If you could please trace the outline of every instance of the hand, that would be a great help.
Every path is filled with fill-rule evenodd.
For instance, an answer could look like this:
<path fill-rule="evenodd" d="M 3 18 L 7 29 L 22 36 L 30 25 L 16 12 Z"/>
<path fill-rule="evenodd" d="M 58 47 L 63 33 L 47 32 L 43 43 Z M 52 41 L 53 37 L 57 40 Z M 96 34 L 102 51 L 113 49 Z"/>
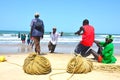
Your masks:
<path fill-rule="evenodd" d="M 77 32 L 73 33 L 76 35 L 79 33 Z"/>
<path fill-rule="evenodd" d="M 78 32 L 73 33 L 76 35 L 82 35 Z"/>
<path fill-rule="evenodd" d="M 43 35 L 40 37 L 43 38 Z"/>
<path fill-rule="evenodd" d="M 60 35 L 63 36 L 63 32 L 62 31 Z"/>

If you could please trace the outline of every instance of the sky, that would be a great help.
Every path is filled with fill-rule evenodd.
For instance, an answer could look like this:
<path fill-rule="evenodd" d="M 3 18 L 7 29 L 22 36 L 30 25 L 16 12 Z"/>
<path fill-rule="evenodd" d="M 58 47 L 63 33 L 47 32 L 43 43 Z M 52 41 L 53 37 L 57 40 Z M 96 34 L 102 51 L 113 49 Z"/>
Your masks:
<path fill-rule="evenodd" d="M 34 17 L 34 15 L 37 11 L 40 15 L 40 19 L 42 19 L 44 23 L 45 27 L 45 32 L 49 32 L 53 30 L 51 28 L 56 27 L 58 32 L 76 32 L 82 24 L 82 22 L 84 19 L 88 19 L 90 24 L 90 25 L 94 26 L 95 30 L 95 33 L 115 34 L 120 34 L 120 0 L 1 0 L 0 3 L 0 30 L 6 30 L 25 31 L 30 31 L 30 25 L 31 21 Z"/>

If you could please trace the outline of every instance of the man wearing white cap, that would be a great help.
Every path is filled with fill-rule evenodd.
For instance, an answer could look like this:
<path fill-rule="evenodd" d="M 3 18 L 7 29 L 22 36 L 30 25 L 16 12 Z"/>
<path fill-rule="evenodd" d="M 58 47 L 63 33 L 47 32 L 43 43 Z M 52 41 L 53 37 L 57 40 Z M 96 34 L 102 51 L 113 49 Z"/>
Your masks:
<path fill-rule="evenodd" d="M 56 47 L 56 46 L 58 39 L 59 36 L 62 36 L 63 32 L 60 33 L 62 34 L 57 33 L 56 31 L 57 31 L 56 27 L 53 27 L 53 30 L 50 35 L 51 39 L 48 44 L 49 51 L 52 53 L 53 53 Z"/>
<path fill-rule="evenodd" d="M 31 28 L 31 38 L 32 36 L 35 44 L 35 52 L 38 54 L 40 54 L 40 38 L 43 38 L 44 32 L 44 24 L 42 20 L 40 19 L 39 18 L 39 13 L 35 13 L 35 16 L 34 14 L 35 19 L 32 19 L 31 26 L 30 24 Z"/>
<path fill-rule="evenodd" d="M 107 37 L 106 35 L 105 41 L 95 41 L 97 40 L 93 41 L 97 44 L 98 48 L 98 52 L 96 52 L 93 50 L 91 50 L 91 53 L 95 56 L 98 61 L 98 62 L 107 63 L 107 64 L 110 63 L 115 63 L 117 60 L 114 55 L 114 44 L 111 42 L 113 42 L 113 38 L 112 35 L 108 35 Z"/>

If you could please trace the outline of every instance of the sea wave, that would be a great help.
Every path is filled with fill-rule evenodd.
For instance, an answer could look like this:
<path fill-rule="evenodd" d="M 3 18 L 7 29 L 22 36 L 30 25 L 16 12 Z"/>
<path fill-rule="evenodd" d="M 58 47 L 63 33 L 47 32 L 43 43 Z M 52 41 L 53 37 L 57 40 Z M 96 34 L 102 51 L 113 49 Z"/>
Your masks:
<path fill-rule="evenodd" d="M 20 43 L 21 41 L 20 37 L 19 39 L 18 37 L 18 33 L 3 33 L 1 34 L 0 35 L 0 43 Z M 74 42 L 79 42 L 81 40 L 81 36 L 77 36 L 72 33 L 68 33 L 66 34 L 65 34 L 57 40 L 59 41 L 57 42 L 65 42 L 69 43 Z M 106 34 L 101 35 L 103 34 L 97 35 L 99 34 L 95 35 L 95 40 L 102 41 L 104 41 L 106 36 Z M 41 42 L 49 42 L 50 38 L 50 35 L 49 34 L 45 34 L 43 40 L 42 38 Z M 120 35 L 113 35 L 114 39 L 113 43 L 120 43 Z M 26 42 L 27 40 L 27 32 L 26 34 Z"/>

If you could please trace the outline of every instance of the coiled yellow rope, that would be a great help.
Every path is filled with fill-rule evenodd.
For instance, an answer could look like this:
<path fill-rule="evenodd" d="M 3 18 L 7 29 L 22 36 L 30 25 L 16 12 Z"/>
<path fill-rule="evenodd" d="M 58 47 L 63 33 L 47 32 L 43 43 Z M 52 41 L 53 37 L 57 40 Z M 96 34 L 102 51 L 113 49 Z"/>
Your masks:
<path fill-rule="evenodd" d="M 69 63 L 68 62 L 67 71 L 69 73 L 84 73 L 91 72 L 93 68 L 93 63 L 85 58 L 79 55 L 71 59 Z"/>
<path fill-rule="evenodd" d="M 48 59 L 44 57 L 33 53 L 34 54 L 31 54 L 25 59 L 23 67 L 24 72 L 30 74 L 37 74 L 35 75 L 42 74 L 46 74 L 51 72 L 51 65 Z"/>
<path fill-rule="evenodd" d="M 86 60 L 88 59 L 81 57 L 83 56 L 78 55 L 76 56 L 70 60 L 70 61 L 67 66 L 66 73 L 67 71 L 68 73 L 72 73 L 72 75 L 66 80 L 70 80 L 71 79 L 73 75 L 77 73 L 77 74 L 80 73 L 87 73 L 92 71 L 93 69 L 93 64 L 90 60 Z M 61 72 L 59 73 L 52 74 L 49 76 L 49 80 L 53 80 L 51 78 L 52 76 L 57 74 L 61 74 L 65 73 L 65 72 Z"/>

